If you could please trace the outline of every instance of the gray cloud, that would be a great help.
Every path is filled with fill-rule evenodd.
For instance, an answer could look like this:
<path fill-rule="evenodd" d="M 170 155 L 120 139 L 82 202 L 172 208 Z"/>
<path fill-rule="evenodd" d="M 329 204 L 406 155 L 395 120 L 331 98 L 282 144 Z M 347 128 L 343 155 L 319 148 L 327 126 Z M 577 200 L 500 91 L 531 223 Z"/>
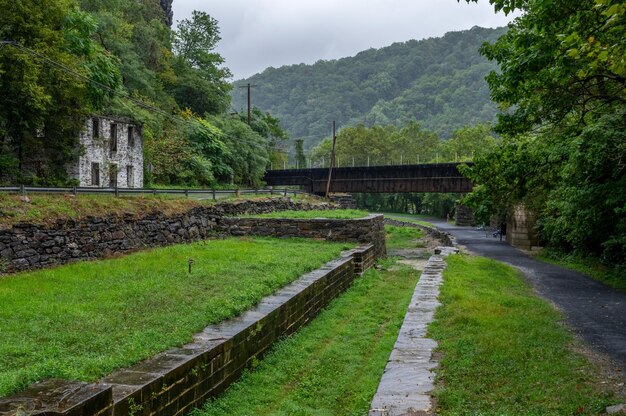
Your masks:
<path fill-rule="evenodd" d="M 492 6 L 485 0 L 469 4 L 464 1 L 450 0 L 211 0 L 200 2 L 189 0 L 173 0 L 174 20 L 189 18 L 193 9 L 205 11 L 219 21 L 222 39 L 217 50 L 225 59 L 236 79 L 250 76 L 270 66 L 277 67 L 289 64 L 312 63 L 320 59 L 334 59 L 355 54 L 371 47 L 378 48 L 396 42 L 440 36 L 449 31 L 469 29 L 474 26 L 493 27 L 506 25 L 513 17 L 494 13 Z"/>

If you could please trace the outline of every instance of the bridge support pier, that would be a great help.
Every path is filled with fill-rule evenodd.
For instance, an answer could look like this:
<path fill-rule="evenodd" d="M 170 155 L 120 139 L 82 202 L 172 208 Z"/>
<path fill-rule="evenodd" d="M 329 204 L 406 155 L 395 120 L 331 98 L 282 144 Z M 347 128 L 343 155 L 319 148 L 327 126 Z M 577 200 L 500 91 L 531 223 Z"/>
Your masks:
<path fill-rule="evenodd" d="M 507 232 L 506 239 L 509 244 L 515 247 L 525 250 L 530 250 L 539 246 L 539 236 L 535 228 L 537 218 L 535 213 L 526 208 L 525 204 L 521 203 L 513 207 L 507 218 Z"/>
<path fill-rule="evenodd" d="M 339 205 L 343 209 L 356 209 L 356 200 L 352 194 L 344 193 L 334 193 L 329 195 L 330 201 Z"/>
<path fill-rule="evenodd" d="M 456 225 L 461 226 L 475 226 L 475 221 L 474 214 L 471 208 L 461 204 L 455 204 L 455 219 Z"/>

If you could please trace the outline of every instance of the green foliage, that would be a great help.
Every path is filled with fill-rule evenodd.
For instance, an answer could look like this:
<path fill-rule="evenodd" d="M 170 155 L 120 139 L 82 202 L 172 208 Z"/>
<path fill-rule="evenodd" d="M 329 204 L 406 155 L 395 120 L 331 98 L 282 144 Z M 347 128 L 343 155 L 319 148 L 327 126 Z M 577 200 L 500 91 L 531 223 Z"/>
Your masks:
<path fill-rule="evenodd" d="M 328 134 L 333 120 L 337 120 L 339 126 L 353 126 L 362 123 L 369 126 L 374 124 L 404 126 L 413 121 L 443 137 L 449 137 L 454 130 L 463 126 L 493 121 L 497 110 L 495 104 L 490 101 L 488 87 L 483 77 L 495 67 L 478 54 L 479 46 L 486 41 L 494 41 L 505 29 L 485 29 L 476 27 L 467 31 L 449 33 L 442 37 L 394 44 L 388 47 L 363 51 L 354 57 L 328 61 L 319 61 L 313 65 L 295 65 L 269 69 L 248 79 L 236 82 L 234 86 L 243 86 L 249 82 L 257 85 L 254 96 L 255 105 L 279 117 L 284 127 L 296 137 L 305 138 L 305 148 L 312 147 Z M 246 102 L 245 89 L 236 87 L 232 93 L 235 108 L 243 108 Z"/>
<path fill-rule="evenodd" d="M 592 415 L 601 414 L 607 406 L 615 402 L 608 391 L 602 388 L 588 362 L 571 350 L 572 337 L 561 324 L 562 316 L 547 302 L 537 297 L 516 270 L 501 263 L 483 258 L 460 255 L 448 257 L 440 299 L 444 305 L 436 311 L 436 321 L 429 327 L 429 333 L 438 343 L 443 357 L 437 375 L 439 385 L 435 393 L 438 403 L 437 415 L 552 415 L 579 414 Z"/>
<path fill-rule="evenodd" d="M 89 113 L 100 109 L 107 95 L 104 91 L 95 89 L 87 83 L 68 73 L 72 71 L 96 80 L 114 89 L 119 83 L 120 77 L 112 62 L 112 58 L 92 40 L 97 25 L 88 14 L 80 11 L 76 3 L 70 0 L 27 1 L 13 2 L 2 0 L 0 4 L 3 14 L 0 39 L 15 41 L 19 45 L 34 50 L 39 57 L 18 47 L 7 45 L 0 46 L 0 167 L 0 182 L 51 184 L 67 182 L 66 164 L 78 158 L 78 136 L 83 126 L 83 119 Z M 59 63 L 65 70 L 42 60 L 41 56 Z"/>
<path fill-rule="evenodd" d="M 538 227 L 544 240 L 554 248 L 585 254 L 601 255 L 605 262 L 623 265 L 626 261 L 626 184 L 624 164 L 626 153 L 624 135 L 626 115 L 626 70 L 624 49 L 626 45 L 626 8 L 622 2 L 610 0 L 586 0 L 573 3 L 563 0 L 548 2 L 534 0 L 518 1 L 491 1 L 498 10 L 520 9 L 524 14 L 515 20 L 508 32 L 492 45 L 485 45 L 482 50 L 487 57 L 498 62 L 503 73 L 491 73 L 488 78 L 493 98 L 509 111 L 500 115 L 496 130 L 509 136 L 497 151 L 476 160 L 476 166 L 466 172 L 478 187 L 467 201 L 484 213 L 505 212 L 513 203 L 522 202 L 540 215 Z"/>
<path fill-rule="evenodd" d="M 0 396 L 5 396 L 37 380 L 53 377 L 75 380 L 93 381 L 118 368 L 128 366 L 164 350 L 190 341 L 192 335 L 208 325 L 239 314 L 279 288 L 337 256 L 346 245 L 308 240 L 307 239 L 231 239 L 172 246 L 129 255 L 119 259 L 78 263 L 53 269 L 18 274 L 0 279 L 0 333 Z M 194 261 L 192 273 L 188 273 L 188 261 L 191 257 Z"/>

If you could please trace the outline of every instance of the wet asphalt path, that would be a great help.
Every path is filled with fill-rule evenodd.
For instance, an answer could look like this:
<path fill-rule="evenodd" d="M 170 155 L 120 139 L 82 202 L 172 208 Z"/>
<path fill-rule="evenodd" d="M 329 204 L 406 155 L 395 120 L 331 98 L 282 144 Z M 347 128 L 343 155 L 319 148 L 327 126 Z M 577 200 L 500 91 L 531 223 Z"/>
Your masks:
<path fill-rule="evenodd" d="M 431 221 L 436 227 L 453 235 L 458 243 L 476 254 L 504 262 L 520 269 L 527 277 L 539 295 L 547 299 L 563 312 L 570 327 L 595 350 L 609 356 L 621 370 L 623 376 L 626 377 L 626 294 L 615 290 L 580 273 L 536 260 L 497 238 L 485 237 L 485 232 L 469 227 L 458 227 L 445 222 Z"/>

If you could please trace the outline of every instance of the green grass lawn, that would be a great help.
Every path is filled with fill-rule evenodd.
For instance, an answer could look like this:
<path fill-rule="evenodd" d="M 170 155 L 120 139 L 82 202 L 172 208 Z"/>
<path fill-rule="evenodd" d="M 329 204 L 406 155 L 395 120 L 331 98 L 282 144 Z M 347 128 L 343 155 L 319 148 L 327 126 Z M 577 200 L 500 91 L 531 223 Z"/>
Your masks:
<path fill-rule="evenodd" d="M 410 227 L 400 227 L 388 225 L 385 226 L 386 236 L 386 241 L 387 249 L 393 249 L 410 248 L 423 247 L 423 244 L 419 240 L 424 236 L 424 232 L 418 228 Z"/>
<path fill-rule="evenodd" d="M 365 211 L 349 209 L 340 209 L 336 210 L 321 210 L 299 211 L 284 211 L 261 214 L 251 216 L 247 215 L 243 217 L 260 218 L 282 218 L 305 219 L 319 218 L 338 219 L 354 219 L 366 217 L 370 214 Z"/>
<path fill-rule="evenodd" d="M 433 218 L 428 216 L 419 214 L 410 214 L 388 213 L 383 213 L 386 218 L 394 219 L 400 221 L 412 223 L 419 224 L 424 226 L 433 227 L 432 223 L 425 220 Z"/>
<path fill-rule="evenodd" d="M 395 271 L 379 271 L 371 269 L 358 279 L 348 291 L 335 300 L 310 324 L 295 335 L 276 344 L 254 370 L 247 371 L 225 394 L 206 404 L 203 410 L 194 412 L 193 416 L 253 415 L 309 415 L 313 416 L 336 415 L 366 415 L 392 348 L 419 275 L 417 271 L 404 267 Z"/>
<path fill-rule="evenodd" d="M 438 374 L 439 386 L 436 392 L 440 415 L 594 415 L 602 413 L 606 405 L 614 403 L 609 395 L 601 391 L 595 375 L 586 360 L 571 351 L 572 335 L 559 323 L 563 317 L 547 302 L 537 297 L 515 269 L 500 263 L 480 257 L 449 256 L 440 299 L 444 304 L 436 313 L 437 320 L 430 328 L 430 335 L 438 341 L 443 357 Z"/>
<path fill-rule="evenodd" d="M 0 277 L 0 397 L 20 389 L 34 381 L 52 377 L 92 381 L 118 368 L 126 366 L 173 346 L 191 341 L 192 335 L 207 325 L 241 313 L 269 294 L 305 273 L 336 257 L 347 245 L 297 239 L 275 239 L 250 238 L 206 241 L 192 244 L 172 246 L 129 255 L 118 259 L 78 263 L 52 269 Z M 187 271 L 189 258 L 194 260 L 192 274 Z"/>

